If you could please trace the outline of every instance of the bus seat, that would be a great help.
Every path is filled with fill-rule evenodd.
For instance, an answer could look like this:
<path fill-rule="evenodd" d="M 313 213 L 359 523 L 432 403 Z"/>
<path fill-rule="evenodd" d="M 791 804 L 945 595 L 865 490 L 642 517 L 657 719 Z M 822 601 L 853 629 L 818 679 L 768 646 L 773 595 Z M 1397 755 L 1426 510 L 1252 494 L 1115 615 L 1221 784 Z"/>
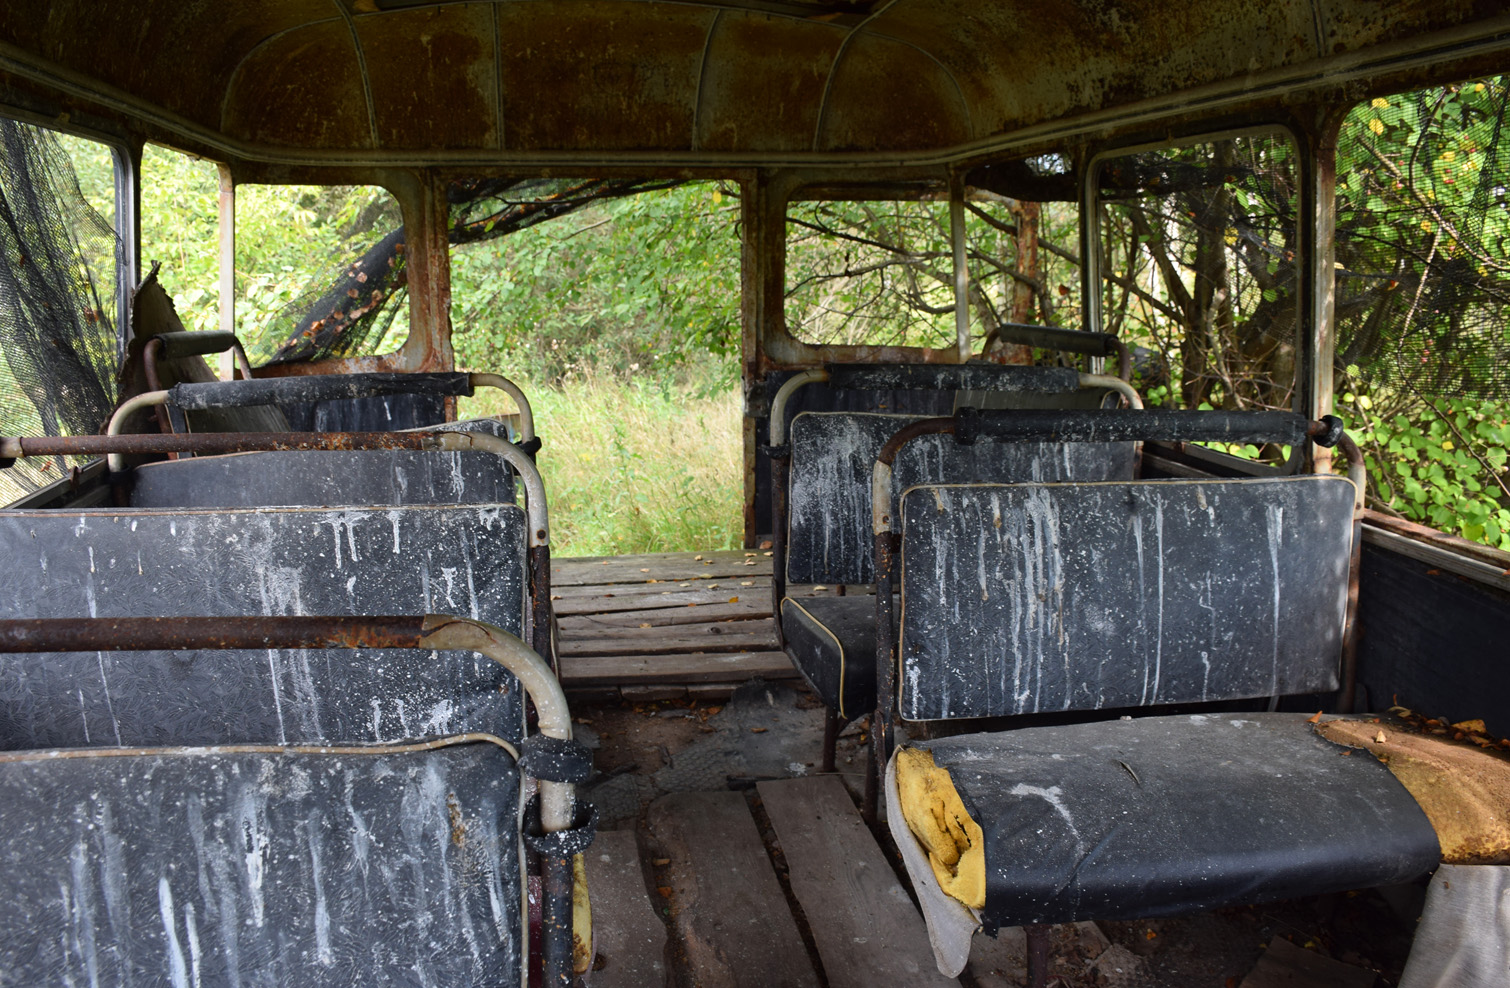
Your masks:
<path fill-rule="evenodd" d="M 1341 476 L 1280 478 L 913 487 L 902 496 L 899 709 L 910 720 L 1116 710 L 1335 690 L 1348 581 L 1355 488 Z M 1221 906 L 1406 881 L 1430 871 L 1442 857 L 1438 835 L 1407 789 L 1373 758 L 1348 757 L 1302 713 L 1194 713 L 1091 721 L 905 743 L 886 766 L 887 818 L 933 929 L 941 971 L 959 962 L 977 925 L 992 933 L 1001 926 L 1169 915 Z M 968 820 L 954 820 L 976 861 L 960 875 L 960 843 L 950 846 L 928 822 L 941 793 L 952 793 Z"/>
<path fill-rule="evenodd" d="M 10 563 L 0 574 L 0 617 L 355 614 L 443 612 L 471 616 L 521 636 L 526 618 L 525 520 L 516 504 L 341 508 L 294 508 L 214 510 L 61 510 L 0 512 L 0 542 Z M 295 744 L 380 743 L 474 731 L 517 740 L 523 732 L 523 696 L 510 673 L 467 652 L 442 652 L 423 665 L 385 650 L 331 651 L 275 650 L 262 654 L 218 652 L 0 655 L 0 748 L 265 742 Z"/>
<path fill-rule="evenodd" d="M 525 921 L 518 826 L 521 772 L 510 749 L 486 739 L 430 749 L 417 745 L 329 751 L 294 748 L 30 751 L 0 755 L 0 792 L 9 820 L 0 848 L 9 863 L 0 878 L 0 968 L 17 984 L 309 985 L 524 985 Z"/>
<path fill-rule="evenodd" d="M 871 532 L 871 475 L 876 458 L 891 436 L 918 417 L 867 413 L 802 413 L 792 421 L 786 572 L 788 584 L 874 584 L 874 542 Z M 943 435 L 924 435 L 904 446 L 894 466 L 894 491 L 930 481 L 1097 480 L 1131 478 L 1136 453 L 1132 443 L 984 443 L 966 447 Z M 873 596 L 858 594 L 840 597 L 786 598 L 780 604 L 783 637 L 794 663 L 826 705 L 847 721 L 870 713 L 875 707 L 875 609 Z"/>
<path fill-rule="evenodd" d="M 134 469 L 128 495 L 132 507 L 153 508 L 441 504 L 510 503 L 516 499 L 513 470 L 495 454 L 479 451 L 343 450 L 339 451 L 265 451 L 203 456 L 144 464 Z M 479 432 L 511 440 L 508 425 L 495 419 L 476 419 L 437 427 L 437 431 Z"/>

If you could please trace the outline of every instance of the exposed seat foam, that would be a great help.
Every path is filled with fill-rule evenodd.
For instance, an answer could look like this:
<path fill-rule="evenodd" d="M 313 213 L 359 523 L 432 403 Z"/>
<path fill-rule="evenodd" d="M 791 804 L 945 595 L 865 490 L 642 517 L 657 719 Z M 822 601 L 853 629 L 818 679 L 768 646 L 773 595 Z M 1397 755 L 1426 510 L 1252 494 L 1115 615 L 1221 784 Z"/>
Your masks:
<path fill-rule="evenodd" d="M 837 710 L 846 722 L 874 712 L 876 691 L 876 600 L 868 594 L 851 596 L 786 598 L 781 603 L 782 630 L 787 649 L 799 671 L 827 707 Z"/>
<path fill-rule="evenodd" d="M 1406 725 L 1387 718 L 1339 718 L 1320 722 L 1316 730 L 1331 741 L 1370 751 L 1408 789 L 1431 821 L 1442 847 L 1443 861 L 1453 864 L 1510 864 L 1510 758 L 1466 743 L 1417 732 Z"/>
<path fill-rule="evenodd" d="M 28 752 L 0 757 L 0 795 L 7 821 L 0 873 L 0 970 L 15 984 L 396 986 L 523 985 L 520 853 L 515 825 L 521 777 L 510 751 L 482 740 L 439 748 L 320 753 L 305 751 Z"/>
<path fill-rule="evenodd" d="M 1214 714 L 1157 717 L 1038 728 L 914 743 L 947 770 L 963 804 L 984 832 L 985 895 L 979 918 L 987 930 L 1022 924 L 1159 917 L 1232 904 L 1316 894 L 1409 881 L 1434 869 L 1441 853 L 1432 825 L 1404 787 L 1373 758 L 1347 757 L 1348 750 L 1318 736 L 1305 714 Z M 900 799 L 894 771 L 888 799 Z"/>

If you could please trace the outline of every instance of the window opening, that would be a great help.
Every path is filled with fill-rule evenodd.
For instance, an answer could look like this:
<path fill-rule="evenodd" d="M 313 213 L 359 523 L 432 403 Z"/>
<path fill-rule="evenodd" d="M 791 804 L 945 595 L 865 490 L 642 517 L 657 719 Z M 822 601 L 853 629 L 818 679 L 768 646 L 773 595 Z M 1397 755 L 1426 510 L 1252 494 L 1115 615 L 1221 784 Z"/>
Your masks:
<path fill-rule="evenodd" d="M 403 221 L 398 203 L 384 188 L 369 186 L 240 185 L 236 186 L 236 328 L 253 366 L 389 353 L 401 347 L 408 335 L 407 277 Z"/>
<path fill-rule="evenodd" d="M 733 548 L 742 542 L 743 436 L 739 365 L 739 187 L 726 183 L 577 179 L 461 182 L 453 191 L 451 268 L 453 341 L 461 369 L 502 372 L 520 383 L 532 401 L 538 429 L 552 452 L 539 461 L 551 494 L 553 551 L 566 555 L 612 555 L 625 553 Z M 485 390 L 459 404 L 462 416 L 504 413 L 508 403 Z"/>
<path fill-rule="evenodd" d="M 1370 468 L 1369 506 L 1510 550 L 1510 482 L 1506 470 L 1510 433 L 1510 145 L 1505 125 L 1510 86 L 1504 76 L 1374 98 L 1355 106 L 1342 125 L 1337 148 L 1336 317 L 1338 334 L 1335 370 L 1336 407 L 1365 448 Z"/>
<path fill-rule="evenodd" d="M 152 264 L 159 262 L 158 281 L 173 301 L 186 330 L 214 330 L 219 328 L 218 182 L 216 164 L 158 145 L 148 144 L 143 147 L 141 167 L 141 255 L 149 270 Z"/>
<path fill-rule="evenodd" d="M 1290 137 L 1276 132 L 1226 137 L 1180 147 L 1148 150 L 1102 159 L 1096 173 L 1102 331 L 1120 336 L 1134 352 L 1135 380 L 1149 404 L 1191 408 L 1291 408 L 1295 382 L 1295 332 L 1298 309 L 1298 159 Z"/>
<path fill-rule="evenodd" d="M 0 432 L 10 435 L 77 435 L 98 432 L 113 407 L 116 391 L 115 286 L 121 247 L 113 225 L 114 161 L 109 147 L 0 117 Z M 64 477 L 85 458 L 22 459 L 0 474 L 0 502 L 7 503 Z"/>
<path fill-rule="evenodd" d="M 787 211 L 786 320 L 793 338 L 816 345 L 954 348 L 957 342 L 948 193 L 940 188 L 913 200 L 851 201 L 834 200 L 792 201 Z M 1000 325 L 1011 322 L 1083 329 L 1079 303 L 1078 210 L 1069 161 L 1060 156 L 1043 156 L 1029 161 L 982 167 L 967 175 L 964 192 L 971 352 L 1021 362 L 1033 355 L 996 343 Z M 1045 187 L 1058 188 L 1057 200 L 1045 194 Z"/>

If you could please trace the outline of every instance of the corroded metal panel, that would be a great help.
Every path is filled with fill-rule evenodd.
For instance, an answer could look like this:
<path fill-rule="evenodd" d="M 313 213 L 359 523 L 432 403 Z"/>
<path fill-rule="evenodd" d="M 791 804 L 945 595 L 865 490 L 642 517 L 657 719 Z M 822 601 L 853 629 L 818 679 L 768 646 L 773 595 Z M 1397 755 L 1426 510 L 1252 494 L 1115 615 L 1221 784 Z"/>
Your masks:
<path fill-rule="evenodd" d="M 572 148 L 611 150 L 686 149 L 690 147 L 704 47 L 716 12 L 691 6 L 629 2 L 571 3 L 506 3 L 499 6 L 500 67 L 505 106 L 505 148 L 513 150 Z"/>
<path fill-rule="evenodd" d="M 251 143 L 304 148 L 369 148 L 375 146 L 362 61 L 348 25 L 341 20 L 322 20 L 290 30 L 246 52 L 229 77 L 223 77 L 223 109 L 218 107 L 213 127 Z M 209 86 L 211 76 L 198 83 Z"/>
<path fill-rule="evenodd" d="M 814 137 L 814 151 L 869 151 L 882 144 L 889 149 L 900 150 L 946 147 L 965 143 L 973 137 L 970 110 L 956 80 L 932 54 L 908 40 L 869 33 L 854 36 L 833 69 L 825 101 L 820 110 L 820 128 Z"/>
<path fill-rule="evenodd" d="M 787 579 L 792 583 L 874 583 L 871 495 L 872 469 L 883 446 L 897 431 L 919 417 L 870 413 L 804 413 L 792 421 Z M 1131 444 L 1077 443 L 989 443 L 961 446 L 951 436 L 929 435 L 915 439 L 903 448 L 893 467 L 893 497 L 917 483 L 950 483 L 1130 479 L 1134 456 Z"/>
<path fill-rule="evenodd" d="M 848 33 L 840 25 L 828 25 L 825 29 L 794 32 L 785 19 L 730 11 L 721 13 L 710 33 L 698 103 L 696 148 L 712 151 L 733 151 L 745 148 L 761 151 L 809 151 L 817 129 L 820 105 L 834 59 Z M 773 75 L 779 82 L 768 84 Z"/>
<path fill-rule="evenodd" d="M 914 487 L 903 496 L 901 667 L 901 711 L 907 719 L 924 720 L 1153 705 L 1335 690 L 1347 589 L 1354 487 L 1344 477 L 1308 476 L 1276 479 Z"/>
<path fill-rule="evenodd" d="M 494 49 L 493 4 L 447 4 L 397 11 L 383 18 L 364 17 L 353 20 L 367 65 L 379 146 L 392 148 L 482 148 L 499 146 L 499 105 Z"/>
<path fill-rule="evenodd" d="M 432 751 L 315 753 L 178 751 L 81 757 L 39 752 L 0 761 L 0 792 L 7 818 L 0 849 L 0 968 L 10 984 L 311 986 L 522 985 L 521 874 L 516 832 L 519 772 L 509 754 L 493 743 L 472 743 Z"/>
<path fill-rule="evenodd" d="M 439 507 L 156 511 L 49 511 L 0 513 L 0 542 L 7 565 L 0 573 L 0 617 L 112 617 L 254 615 L 454 614 L 488 621 L 518 636 L 524 607 L 524 519 L 513 504 Z M 290 650 L 286 651 L 8 655 L 0 659 L 0 747 L 179 744 L 376 742 L 479 730 L 515 739 L 522 735 L 523 690 L 509 672 L 471 652 Z"/>
<path fill-rule="evenodd" d="M 701 149 L 748 153 L 949 152 L 1057 120 L 1218 86 L 1227 100 L 1241 100 L 1259 80 L 1329 98 L 1339 69 L 1378 75 L 1362 59 L 1428 45 L 1433 32 L 1455 31 L 1431 58 L 1454 59 L 1456 40 L 1490 38 L 1505 25 L 1500 5 L 1464 0 L 1378 4 L 1365 0 L 1238 0 L 1172 5 L 1155 0 L 971 3 L 966 0 L 905 0 L 856 11 L 741 9 L 738 2 L 706 7 L 653 0 L 549 0 L 416 4 L 384 10 L 368 0 L 253 0 L 235 5 L 149 0 L 130 5 L 73 0 L 14 0 L 0 8 L 0 39 L 27 64 L 22 88 L 53 89 L 58 110 L 80 97 L 54 88 L 52 68 L 78 74 L 109 112 L 146 122 L 150 137 L 180 143 L 223 137 L 230 157 L 276 148 L 413 151 L 442 156 L 495 148 L 505 153 L 558 152 L 588 160 L 625 151 L 674 151 L 695 162 Z M 1385 70 L 1421 82 L 1432 75 L 1404 62 Z"/>

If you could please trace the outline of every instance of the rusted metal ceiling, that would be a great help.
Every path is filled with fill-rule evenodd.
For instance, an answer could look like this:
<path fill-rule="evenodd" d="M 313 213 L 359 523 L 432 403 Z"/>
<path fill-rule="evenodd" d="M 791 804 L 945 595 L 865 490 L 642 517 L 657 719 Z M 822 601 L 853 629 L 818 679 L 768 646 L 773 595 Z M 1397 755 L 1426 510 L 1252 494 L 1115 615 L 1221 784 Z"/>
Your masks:
<path fill-rule="evenodd" d="M 609 161 L 649 155 L 690 164 L 825 161 L 892 155 L 896 161 L 964 156 L 1058 121 L 1086 119 L 1176 95 L 1230 101 L 1261 87 L 1317 88 L 1377 66 L 1447 59 L 1468 48 L 1502 52 L 1510 41 L 1510 21 L 1501 4 L 1461 0 L 1218 0 L 1178 4 L 1149 0 L 499 0 L 488 2 L 433 0 L 140 0 L 130 5 L 89 0 L 12 0 L 0 6 L 0 101 L 42 112 L 76 111 L 130 122 L 141 133 L 237 158 L 297 161 Z"/>

